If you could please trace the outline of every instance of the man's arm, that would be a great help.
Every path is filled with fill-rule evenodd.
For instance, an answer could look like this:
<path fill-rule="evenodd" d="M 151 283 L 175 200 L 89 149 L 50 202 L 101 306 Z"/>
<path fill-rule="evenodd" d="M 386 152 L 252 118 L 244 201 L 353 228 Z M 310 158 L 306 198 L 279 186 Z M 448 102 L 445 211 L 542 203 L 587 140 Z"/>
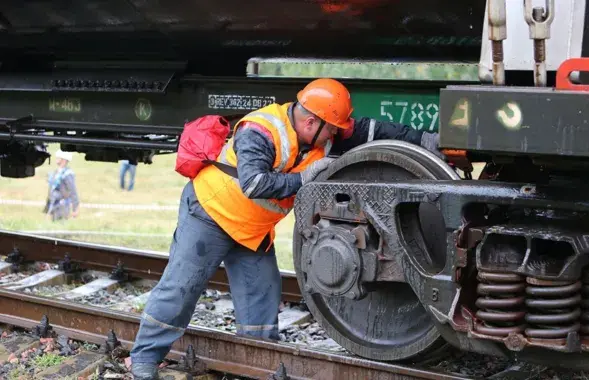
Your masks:
<path fill-rule="evenodd" d="M 297 173 L 277 173 L 272 170 L 276 155 L 271 133 L 256 123 L 249 122 L 237 129 L 234 139 L 234 147 L 237 157 L 237 168 L 241 189 L 248 198 L 281 199 L 294 195 L 302 185 L 301 175 Z"/>
<path fill-rule="evenodd" d="M 422 138 L 425 132 L 415 130 L 408 126 L 402 124 L 377 120 L 364 117 L 359 119 L 354 120 L 353 128 L 351 133 L 345 133 L 339 134 L 335 140 L 331 152 L 335 154 L 341 154 L 357 146 L 373 140 L 392 139 L 404 141 L 417 145 L 422 145 Z"/>

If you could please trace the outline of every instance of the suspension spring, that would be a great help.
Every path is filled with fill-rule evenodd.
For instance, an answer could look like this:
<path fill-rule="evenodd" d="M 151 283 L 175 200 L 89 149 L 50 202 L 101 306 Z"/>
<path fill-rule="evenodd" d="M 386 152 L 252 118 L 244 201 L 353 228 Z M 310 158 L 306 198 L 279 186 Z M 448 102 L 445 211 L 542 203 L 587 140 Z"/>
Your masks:
<path fill-rule="evenodd" d="M 582 277 L 582 297 L 581 306 L 582 310 L 581 321 L 581 335 L 585 337 L 589 336 L 589 268 L 584 270 Z"/>
<path fill-rule="evenodd" d="M 528 284 L 526 291 L 527 295 L 526 304 L 528 311 L 525 318 L 530 327 L 525 332 L 528 337 L 538 339 L 548 339 L 565 340 L 570 332 L 578 332 L 580 328 L 579 318 L 581 314 L 580 303 L 581 305 L 581 289 L 582 285 L 581 281 L 574 282 L 554 281 L 543 280 L 529 277 L 525 280 Z"/>
<path fill-rule="evenodd" d="M 511 333 L 522 333 L 525 329 L 525 324 L 524 320 L 525 314 L 524 306 L 525 298 L 524 294 L 526 286 L 524 278 L 517 274 L 488 272 L 484 271 L 480 271 L 477 276 L 480 283 L 477 285 L 477 292 L 479 296 L 475 303 L 478 309 L 476 316 L 483 323 L 476 325 L 475 329 L 482 334 L 501 337 L 509 335 Z"/>

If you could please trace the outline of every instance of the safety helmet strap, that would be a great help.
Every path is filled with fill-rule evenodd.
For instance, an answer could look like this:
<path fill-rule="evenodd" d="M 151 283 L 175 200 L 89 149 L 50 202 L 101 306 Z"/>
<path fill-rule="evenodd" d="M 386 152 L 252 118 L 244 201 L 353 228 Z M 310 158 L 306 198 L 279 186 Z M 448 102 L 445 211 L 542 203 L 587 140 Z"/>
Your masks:
<path fill-rule="evenodd" d="M 320 122 L 319 128 L 314 136 L 312 141 L 311 143 L 311 147 L 314 147 L 315 143 L 322 131 L 326 123 L 324 119 L 319 118 Z"/>

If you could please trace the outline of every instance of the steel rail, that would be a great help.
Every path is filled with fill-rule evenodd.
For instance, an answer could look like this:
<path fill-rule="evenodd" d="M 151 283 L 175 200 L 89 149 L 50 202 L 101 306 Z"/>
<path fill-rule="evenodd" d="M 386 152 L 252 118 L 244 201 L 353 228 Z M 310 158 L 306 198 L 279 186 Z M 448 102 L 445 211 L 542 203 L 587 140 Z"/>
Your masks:
<path fill-rule="evenodd" d="M 159 279 L 163 273 L 168 261 L 168 255 L 159 252 L 139 250 L 74 241 L 13 232 L 0 229 L 0 254 L 8 254 L 16 250 L 27 261 L 37 261 L 55 263 L 62 261 L 68 255 L 71 262 L 76 264 L 83 269 L 111 272 L 117 269 L 121 268 L 132 277 L 150 279 Z M 283 301 L 301 302 L 302 298 L 295 273 L 291 271 L 281 271 Z M 229 292 L 229 281 L 224 267 L 220 266 L 207 285 L 211 288 Z"/>
<path fill-rule="evenodd" d="M 174 343 L 169 357 L 180 360 L 189 345 L 193 346 L 196 356 L 211 370 L 258 378 L 265 378 L 276 371 L 282 361 L 285 365 L 288 375 L 293 379 L 377 379 L 381 380 L 398 379 L 433 379 L 450 380 L 467 379 L 463 377 L 399 365 L 371 361 L 355 357 L 314 350 L 291 344 L 281 344 L 271 341 L 244 337 L 221 331 L 190 326 L 181 338 Z M 72 338 L 103 345 L 106 341 L 108 332 L 112 329 L 123 345 L 128 348 L 132 347 L 140 322 L 140 315 L 66 302 L 0 289 L 0 322 L 26 328 L 33 328 L 40 323 L 43 316 L 47 316 L 53 331 Z"/>

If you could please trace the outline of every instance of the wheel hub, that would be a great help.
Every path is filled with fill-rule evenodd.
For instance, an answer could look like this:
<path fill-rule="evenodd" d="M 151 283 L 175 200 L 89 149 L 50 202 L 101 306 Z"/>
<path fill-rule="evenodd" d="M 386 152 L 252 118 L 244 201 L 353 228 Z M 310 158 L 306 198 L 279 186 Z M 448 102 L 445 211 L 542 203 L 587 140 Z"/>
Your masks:
<path fill-rule="evenodd" d="M 305 289 L 306 293 L 319 293 L 326 296 L 343 296 L 353 299 L 359 299 L 366 294 L 361 286 L 360 281 L 362 274 L 362 257 L 355 243 L 357 239 L 350 229 L 338 226 L 331 226 L 328 221 L 323 221 L 306 232 L 308 237 L 302 248 L 303 260 L 303 270 L 307 275 L 307 283 Z"/>

